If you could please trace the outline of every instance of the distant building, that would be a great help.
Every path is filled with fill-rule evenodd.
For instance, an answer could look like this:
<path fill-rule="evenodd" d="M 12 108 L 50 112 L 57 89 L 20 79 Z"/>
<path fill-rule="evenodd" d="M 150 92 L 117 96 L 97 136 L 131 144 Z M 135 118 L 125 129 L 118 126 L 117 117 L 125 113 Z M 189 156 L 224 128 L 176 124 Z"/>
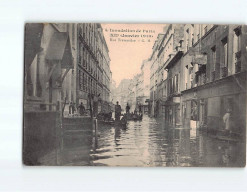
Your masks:
<path fill-rule="evenodd" d="M 150 59 L 151 63 L 150 70 L 150 102 L 151 116 L 155 116 L 158 115 L 159 105 L 157 99 L 157 91 L 158 83 L 159 69 L 161 65 L 161 60 L 159 60 L 158 55 L 159 51 L 159 47 L 164 36 L 164 34 L 159 34 L 156 41 L 155 42 L 152 49 L 152 53 Z"/>
<path fill-rule="evenodd" d="M 128 96 L 129 94 L 129 89 L 130 91 L 129 87 L 132 81 L 131 79 L 122 79 L 116 90 L 116 101 L 118 101 L 122 108 L 124 110 L 129 98 Z M 116 102 L 113 103 L 116 104 Z"/>
<path fill-rule="evenodd" d="M 151 107 L 152 111 L 151 114 L 160 117 L 165 117 L 165 106 L 167 98 L 168 84 L 167 78 L 168 74 L 167 71 L 168 71 L 166 67 L 181 46 L 181 42 L 183 41 L 184 28 L 183 30 L 184 25 L 174 24 L 170 24 L 164 28 L 164 32 L 158 35 L 158 37 L 153 47 L 153 52 L 151 56 L 152 66 L 151 64 L 150 91 Z"/>

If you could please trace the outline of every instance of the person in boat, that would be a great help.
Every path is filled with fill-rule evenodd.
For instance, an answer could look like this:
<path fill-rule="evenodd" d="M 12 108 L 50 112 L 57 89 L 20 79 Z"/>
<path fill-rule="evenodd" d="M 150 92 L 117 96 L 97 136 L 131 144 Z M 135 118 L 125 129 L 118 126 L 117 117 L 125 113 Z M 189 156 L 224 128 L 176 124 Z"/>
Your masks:
<path fill-rule="evenodd" d="M 121 106 L 120 106 L 118 101 L 117 100 L 115 107 L 115 120 L 118 121 L 120 120 L 121 112 Z"/>
<path fill-rule="evenodd" d="M 74 102 L 70 102 L 69 109 L 69 114 L 72 114 L 73 115 L 75 111 L 75 107 L 73 103 Z"/>
<path fill-rule="evenodd" d="M 124 124 L 124 126 L 127 122 L 127 114 L 124 114 L 122 118 L 121 119 L 121 124 Z"/>
<path fill-rule="evenodd" d="M 85 113 L 85 108 L 82 102 L 81 103 L 78 108 L 79 108 L 79 112 L 81 116 Z"/>
<path fill-rule="evenodd" d="M 140 103 L 139 105 L 139 114 L 143 113 L 142 112 L 142 107 Z"/>
<path fill-rule="evenodd" d="M 130 107 L 127 102 L 126 110 L 126 114 L 129 114 Z"/>

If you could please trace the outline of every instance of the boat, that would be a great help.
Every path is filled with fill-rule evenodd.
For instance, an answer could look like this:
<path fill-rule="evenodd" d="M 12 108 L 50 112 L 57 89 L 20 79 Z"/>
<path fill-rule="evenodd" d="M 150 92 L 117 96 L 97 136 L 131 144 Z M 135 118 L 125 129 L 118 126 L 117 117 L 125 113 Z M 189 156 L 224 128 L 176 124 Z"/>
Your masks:
<path fill-rule="evenodd" d="M 117 121 L 115 119 L 111 118 L 112 119 L 106 118 L 100 116 L 98 117 L 97 118 L 99 123 L 107 125 L 116 126 L 121 126 L 125 128 L 126 128 L 127 124 L 127 119 L 126 121 L 125 116 L 123 116 L 122 115 L 121 120 Z"/>
<path fill-rule="evenodd" d="M 127 116 L 127 120 L 141 121 L 142 121 L 143 115 L 141 114 L 128 114 Z"/>

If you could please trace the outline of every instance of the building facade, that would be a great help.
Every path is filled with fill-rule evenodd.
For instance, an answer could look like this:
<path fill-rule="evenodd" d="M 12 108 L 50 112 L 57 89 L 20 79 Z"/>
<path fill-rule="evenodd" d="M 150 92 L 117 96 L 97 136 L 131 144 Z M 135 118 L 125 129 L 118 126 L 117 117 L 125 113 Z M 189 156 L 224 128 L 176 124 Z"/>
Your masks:
<path fill-rule="evenodd" d="M 157 40 L 154 45 L 153 49 L 153 53 L 151 56 L 153 63 L 151 67 L 151 74 L 150 78 L 151 86 L 151 91 L 152 101 L 152 107 L 153 113 L 150 113 L 154 116 L 161 117 L 165 117 L 167 104 L 168 91 L 168 84 L 169 86 L 168 77 L 168 71 L 167 66 L 176 54 L 176 53 L 181 47 L 181 43 L 183 39 L 184 29 L 183 30 L 184 25 L 175 24 L 171 24 L 164 27 L 163 33 L 158 36 Z"/>
<path fill-rule="evenodd" d="M 110 64 L 109 51 L 106 43 L 104 37 L 102 28 L 100 24 L 94 23 L 83 23 L 78 25 L 78 66 L 76 86 L 77 86 L 76 102 L 78 105 L 82 102 L 88 110 L 90 106 L 90 102 L 91 102 L 94 114 L 95 115 L 100 112 L 109 112 L 110 94 L 110 77 L 111 79 Z"/>
<path fill-rule="evenodd" d="M 223 117 L 227 112 L 230 112 L 231 120 L 230 129 L 238 133 L 243 133 L 245 128 L 246 104 L 246 51 L 247 41 L 246 26 L 236 25 L 209 25 L 188 24 L 184 25 L 170 25 L 166 27 L 164 33 L 159 35 L 154 45 L 152 54 L 150 58 L 152 62 L 150 72 L 150 102 L 152 109 L 151 115 L 164 117 L 167 124 L 174 126 L 183 126 L 186 128 L 206 128 L 210 131 L 216 132 L 225 128 Z"/>
<path fill-rule="evenodd" d="M 211 131 L 221 130 L 225 128 L 223 117 L 227 112 L 231 112 L 231 125 L 230 129 L 238 133 L 243 133 L 245 129 L 246 103 L 246 49 L 247 43 L 246 30 L 246 26 L 232 25 L 191 25 L 189 28 L 185 27 L 185 32 L 192 35 L 187 37 L 187 45 L 191 46 L 186 48 L 182 64 L 183 78 L 184 82 L 181 82 L 182 99 L 181 103 L 182 109 L 182 114 L 185 124 L 191 127 L 193 120 L 197 127 L 206 128 Z"/>
<path fill-rule="evenodd" d="M 75 35 L 76 31 L 73 24 L 69 25 L 63 24 L 26 24 L 25 29 L 25 84 L 24 107 L 24 111 L 61 111 L 64 103 L 64 87 L 66 88 L 68 82 L 72 82 L 74 78 L 73 76 L 76 59 L 76 54 L 73 48 L 76 44 L 76 40 Z M 73 86 L 67 93 L 69 98 L 73 100 L 74 90 Z"/>

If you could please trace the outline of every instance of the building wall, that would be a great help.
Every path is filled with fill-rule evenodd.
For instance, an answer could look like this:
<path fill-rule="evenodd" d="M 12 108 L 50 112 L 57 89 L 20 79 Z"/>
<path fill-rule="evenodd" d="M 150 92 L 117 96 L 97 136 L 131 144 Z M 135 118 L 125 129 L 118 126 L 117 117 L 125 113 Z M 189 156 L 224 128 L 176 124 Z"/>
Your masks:
<path fill-rule="evenodd" d="M 95 115 L 100 112 L 109 112 L 110 92 L 110 82 L 111 76 L 109 51 L 105 41 L 102 28 L 100 24 L 96 23 L 79 23 L 78 26 L 78 54 L 77 87 L 77 104 L 83 103 L 89 109 L 89 94 L 94 97 L 92 98 Z"/>
<path fill-rule="evenodd" d="M 151 66 L 150 88 L 151 110 L 151 115 L 155 115 L 159 117 L 165 117 L 165 102 L 167 98 L 168 82 L 167 80 L 168 74 L 166 67 L 176 53 L 176 52 L 181 46 L 181 40 L 183 40 L 184 30 L 184 25 L 177 25 L 179 24 L 172 25 L 172 24 L 165 27 L 164 32 L 158 37 L 154 45 L 153 50 L 151 57 L 154 63 Z"/>
<path fill-rule="evenodd" d="M 54 110 L 60 111 L 64 102 L 63 95 L 63 88 L 69 84 L 73 78 L 71 76 L 75 61 L 69 63 L 71 67 L 67 75 L 66 69 L 62 68 L 60 62 L 51 61 L 47 61 L 46 57 L 48 54 L 48 48 L 52 37 L 54 33 L 63 32 L 67 32 L 69 37 L 69 43 L 71 48 L 72 54 L 75 58 L 75 50 L 72 49 L 71 43 L 76 44 L 76 40 L 72 42 L 71 30 L 70 28 L 67 28 L 67 25 L 62 23 L 53 24 L 44 24 L 44 29 L 43 27 L 40 46 L 40 50 L 35 57 L 30 67 L 30 76 L 33 84 L 32 87 L 33 87 L 32 94 L 27 94 L 28 89 L 25 89 L 25 111 L 29 111 L 33 110 L 40 111 L 38 110 L 47 111 L 56 111 Z M 74 93 L 74 89 L 72 87 L 68 94 L 70 100 Z M 62 86 L 55 81 L 60 80 L 63 75 L 65 75 L 65 78 L 62 83 Z M 55 66 L 55 69 L 51 68 Z M 50 75 L 50 79 L 48 78 Z"/>
<path fill-rule="evenodd" d="M 245 118 L 246 99 L 245 101 L 242 96 L 246 96 L 245 92 L 246 84 L 246 44 L 246 27 L 235 25 L 225 26 L 227 25 L 216 25 L 212 26 L 202 25 L 198 25 L 196 29 L 205 29 L 198 32 L 200 39 L 192 46 L 192 50 L 196 51 L 196 54 L 200 53 L 206 56 L 206 64 L 193 64 L 193 59 L 197 55 L 190 54 L 191 49 L 188 50 L 183 57 L 182 62 L 182 75 L 181 79 L 186 82 L 181 82 L 182 98 L 182 115 L 184 119 L 184 124 L 189 126 L 189 120 L 197 121 L 197 127 L 206 127 L 210 130 L 217 131 L 225 128 L 222 119 L 227 110 L 231 109 L 232 125 L 231 130 L 244 132 L 245 126 L 244 122 L 240 122 L 239 118 Z M 196 116 L 193 116 L 193 108 L 195 105 Z M 238 31 L 242 31 L 238 37 Z"/>

